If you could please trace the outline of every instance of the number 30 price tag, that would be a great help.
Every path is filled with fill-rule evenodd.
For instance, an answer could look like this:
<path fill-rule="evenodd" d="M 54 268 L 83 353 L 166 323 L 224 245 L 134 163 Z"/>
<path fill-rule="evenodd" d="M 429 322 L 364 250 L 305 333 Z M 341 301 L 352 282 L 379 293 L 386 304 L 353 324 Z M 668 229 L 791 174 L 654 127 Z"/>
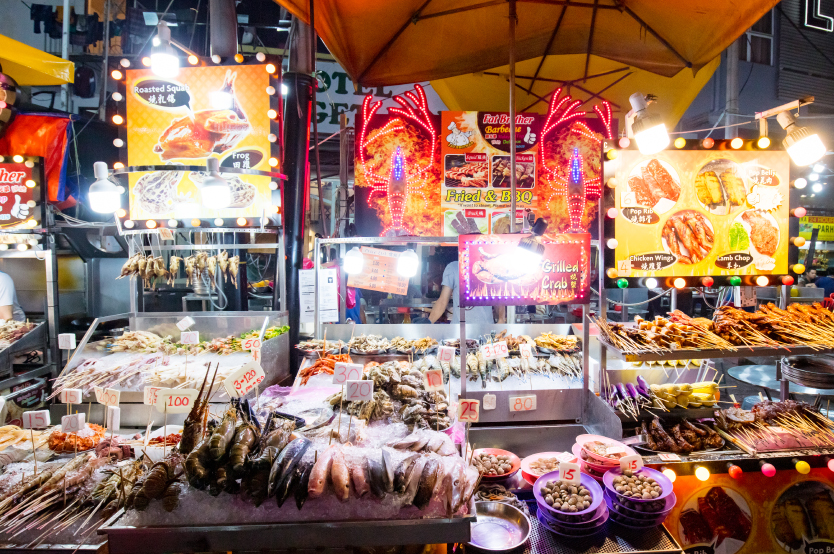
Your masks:
<path fill-rule="evenodd" d="M 160 413 L 168 412 L 169 413 L 186 413 L 190 411 L 199 393 L 196 389 L 163 389 L 158 392 L 156 408 Z"/>
<path fill-rule="evenodd" d="M 458 405 L 458 420 L 462 422 L 471 423 L 477 423 L 479 419 L 480 400 L 461 399 Z"/>
<path fill-rule="evenodd" d="M 580 474 L 581 476 L 580 465 L 573 463 L 563 462 L 559 464 L 559 479 L 571 485 L 579 485 L 581 480 Z"/>
<path fill-rule="evenodd" d="M 346 382 L 346 395 L 345 400 L 350 401 L 369 401 L 373 399 L 373 386 L 374 382 L 370 380 L 350 380 Z"/>
<path fill-rule="evenodd" d="M 636 472 L 640 470 L 643 466 L 643 461 L 641 455 L 628 455 L 620 458 L 620 467 L 622 471 L 631 470 L 632 472 Z"/>
<path fill-rule="evenodd" d="M 334 367 L 333 384 L 340 385 L 344 385 L 347 381 L 354 380 L 361 380 L 363 373 L 363 364 L 354 364 L 341 362 L 337 362 Z"/>
<path fill-rule="evenodd" d="M 223 385 L 230 397 L 235 398 L 244 396 L 252 390 L 265 379 L 265 374 L 260 364 L 255 361 L 250 361 L 243 365 L 232 373 L 229 377 L 224 380 Z"/>

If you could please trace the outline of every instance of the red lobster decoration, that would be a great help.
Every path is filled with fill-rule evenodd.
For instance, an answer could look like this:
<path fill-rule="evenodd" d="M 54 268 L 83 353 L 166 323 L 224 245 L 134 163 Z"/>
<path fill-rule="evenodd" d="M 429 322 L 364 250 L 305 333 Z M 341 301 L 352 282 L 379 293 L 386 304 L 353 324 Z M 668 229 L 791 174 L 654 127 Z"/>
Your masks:
<path fill-rule="evenodd" d="M 540 156 L 539 167 L 544 169 L 546 179 L 551 190 L 548 203 L 557 195 L 567 197 L 570 225 L 567 232 L 584 232 L 581 226 L 581 218 L 585 210 L 586 201 L 601 198 L 601 178 L 586 179 L 584 175 L 582 157 L 575 148 L 571 158 L 567 180 L 559 170 L 546 165 L 547 147 L 546 136 L 554 130 L 575 119 L 587 115 L 586 111 L 574 111 L 583 101 L 575 100 L 568 94 L 560 98 L 561 89 L 557 89 L 552 95 L 547 117 L 540 136 Z M 612 117 L 610 104 L 604 100 L 601 105 L 597 105 L 593 108 L 605 128 L 605 136 L 609 139 L 613 138 L 611 127 Z M 577 122 L 572 131 L 580 134 L 598 143 L 601 142 L 597 135 L 583 122 Z"/>
<path fill-rule="evenodd" d="M 419 84 L 415 84 L 414 91 L 404 93 L 405 98 L 399 95 L 392 97 L 401 107 L 390 107 L 388 111 L 416 123 L 427 131 L 430 136 L 431 152 L 428 163 L 422 166 L 409 165 L 399 145 L 393 155 L 390 173 L 386 176 L 379 174 L 379 167 L 371 167 L 365 155 L 365 148 L 374 141 L 395 130 L 403 129 L 402 122 L 399 118 L 391 120 L 370 138 L 366 137 L 368 124 L 382 105 L 381 101 L 372 102 L 372 95 L 366 96 L 362 105 L 361 126 L 358 132 L 360 166 L 372 189 L 369 200 L 376 192 L 386 197 L 393 222 L 383 230 L 382 235 L 392 236 L 412 234 L 410 230 L 403 226 L 403 221 L 408 195 L 422 196 L 424 203 L 424 209 L 429 206 L 423 190 L 425 174 L 432 169 L 437 145 L 437 132 L 433 125 L 424 90 Z"/>

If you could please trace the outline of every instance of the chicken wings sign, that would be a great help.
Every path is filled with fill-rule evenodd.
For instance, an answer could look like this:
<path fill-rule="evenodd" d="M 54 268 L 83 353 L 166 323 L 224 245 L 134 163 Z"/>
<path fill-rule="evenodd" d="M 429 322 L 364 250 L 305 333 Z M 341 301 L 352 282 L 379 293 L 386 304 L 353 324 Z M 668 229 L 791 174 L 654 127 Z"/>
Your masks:
<path fill-rule="evenodd" d="M 518 244 L 527 235 L 460 235 L 459 240 L 460 301 L 462 306 L 493 305 L 554 304 L 569 303 L 581 304 L 589 302 L 589 268 L 590 234 L 585 233 L 545 236 L 540 239 L 544 247 L 544 253 L 540 260 L 528 258 Z"/>

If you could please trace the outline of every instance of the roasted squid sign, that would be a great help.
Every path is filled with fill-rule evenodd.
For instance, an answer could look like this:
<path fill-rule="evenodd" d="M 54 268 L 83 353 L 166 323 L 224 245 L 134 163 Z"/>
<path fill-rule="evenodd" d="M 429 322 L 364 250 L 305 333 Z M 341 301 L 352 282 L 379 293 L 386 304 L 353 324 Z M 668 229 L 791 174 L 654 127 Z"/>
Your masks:
<path fill-rule="evenodd" d="M 539 263 L 531 265 L 519 250 L 519 243 L 525 235 L 463 235 L 459 237 L 459 258 L 460 280 L 462 284 L 460 301 L 462 306 L 474 306 L 478 305 L 587 303 L 589 299 L 589 267 L 590 235 L 585 233 L 542 236 L 541 241 L 544 246 L 544 253 Z"/>

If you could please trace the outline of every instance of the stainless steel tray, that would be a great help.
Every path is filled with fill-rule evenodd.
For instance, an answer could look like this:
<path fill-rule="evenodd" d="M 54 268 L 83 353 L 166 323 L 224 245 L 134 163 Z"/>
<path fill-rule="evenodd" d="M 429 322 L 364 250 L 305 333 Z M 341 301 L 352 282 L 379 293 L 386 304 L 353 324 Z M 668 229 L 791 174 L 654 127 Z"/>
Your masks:
<path fill-rule="evenodd" d="M 35 325 L 35 327 L 18 340 L 5 348 L 0 349 L 0 378 L 12 375 L 12 361 L 15 354 L 40 348 L 45 352 L 43 354 L 44 360 L 46 355 L 46 346 L 47 326 L 45 322 L 40 322 Z"/>
<path fill-rule="evenodd" d="M 625 352 L 613 346 L 608 342 L 600 337 L 598 342 L 606 348 L 609 353 L 622 360 L 629 362 L 671 360 L 732 358 L 753 357 L 770 357 L 792 355 L 804 355 L 808 354 L 815 355 L 830 353 L 834 353 L 834 348 L 812 348 L 807 346 L 789 345 L 778 347 L 752 347 L 738 346 L 733 350 L 703 349 L 683 349 L 659 352 L 647 351 L 640 351 L 635 353 Z"/>
<path fill-rule="evenodd" d="M 609 521 L 605 526 L 604 531 L 594 536 L 586 538 L 561 538 L 546 530 L 535 517 L 531 517 L 531 532 L 529 541 L 523 550 L 519 550 L 517 554 L 614 554 L 618 553 L 629 554 L 651 553 L 656 554 L 681 554 L 683 550 L 663 525 L 655 528 L 636 530 L 626 529 Z"/>
<path fill-rule="evenodd" d="M 107 543 L 104 541 L 96 544 L 75 545 L 77 544 L 42 544 L 34 548 L 30 548 L 23 546 L 11 546 L 0 543 L 0 552 L 7 554 L 73 554 L 74 552 L 89 553 L 96 553 Z"/>

